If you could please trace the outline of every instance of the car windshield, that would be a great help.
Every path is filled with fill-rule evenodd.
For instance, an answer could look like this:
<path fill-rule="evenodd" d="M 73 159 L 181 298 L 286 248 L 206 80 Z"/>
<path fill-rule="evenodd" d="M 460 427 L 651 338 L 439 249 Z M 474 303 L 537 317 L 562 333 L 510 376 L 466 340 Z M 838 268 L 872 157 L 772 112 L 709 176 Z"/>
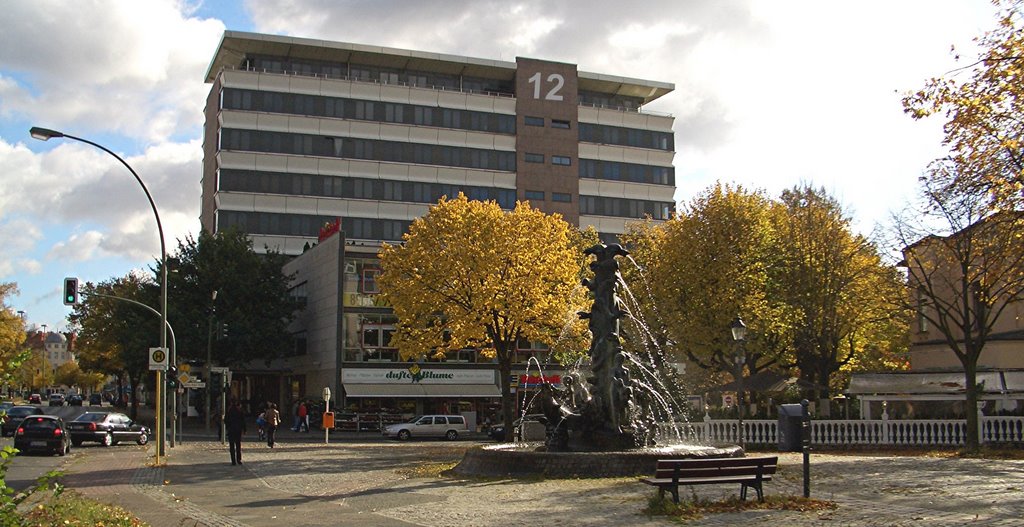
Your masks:
<path fill-rule="evenodd" d="M 58 427 L 56 421 L 57 420 L 39 417 L 40 418 L 30 418 L 23 421 L 21 427 L 29 429 L 33 429 L 52 430 Z"/>
<path fill-rule="evenodd" d="M 12 417 L 23 417 L 34 413 L 37 409 L 30 407 L 14 407 L 7 411 L 7 414 Z"/>
<path fill-rule="evenodd" d="M 103 413 L 93 413 L 87 412 L 75 419 L 75 421 L 84 422 L 101 422 L 106 418 L 107 414 Z"/>

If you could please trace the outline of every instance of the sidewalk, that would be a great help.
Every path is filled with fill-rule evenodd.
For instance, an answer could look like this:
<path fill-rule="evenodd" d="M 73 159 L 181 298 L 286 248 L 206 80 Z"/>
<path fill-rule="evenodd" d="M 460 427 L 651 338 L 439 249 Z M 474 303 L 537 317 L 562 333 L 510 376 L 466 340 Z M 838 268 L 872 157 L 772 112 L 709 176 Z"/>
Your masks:
<path fill-rule="evenodd" d="M 387 441 L 371 434 L 332 434 L 331 444 L 324 444 L 322 433 L 298 434 L 285 428 L 275 449 L 251 440 L 243 445 L 243 466 L 231 466 L 226 447 L 209 436 L 197 441 L 188 433 L 184 442 L 168 450 L 166 467 L 147 467 L 155 447 L 122 446 L 90 450 L 87 462 L 80 459 L 69 466 L 65 484 L 89 496 L 123 506 L 154 527 L 189 526 L 282 526 L 355 525 L 378 526 L 499 526 L 540 521 L 565 525 L 678 525 L 663 518 L 648 518 L 640 513 L 655 491 L 631 478 L 587 480 L 487 480 L 422 477 L 411 470 L 425 463 L 457 462 L 465 448 L 477 443 L 436 441 L 408 442 Z M 1024 515 L 1024 461 L 812 454 L 812 497 L 837 501 L 839 510 L 820 513 L 757 511 L 714 515 L 688 524 L 695 526 L 749 525 L 760 521 L 795 527 L 825 525 L 837 527 L 910 526 L 938 527 L 967 525 L 1020 526 Z M 780 453 L 780 477 L 764 487 L 768 495 L 800 495 L 802 491 L 801 455 Z M 696 488 L 698 497 L 716 499 L 738 494 L 738 488 L 722 485 Z"/>

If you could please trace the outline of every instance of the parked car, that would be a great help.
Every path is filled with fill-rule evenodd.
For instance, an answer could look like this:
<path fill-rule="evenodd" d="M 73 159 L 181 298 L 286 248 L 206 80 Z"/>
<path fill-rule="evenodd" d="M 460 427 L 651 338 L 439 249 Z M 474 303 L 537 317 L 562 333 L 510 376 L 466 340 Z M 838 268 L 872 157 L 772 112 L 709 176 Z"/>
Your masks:
<path fill-rule="evenodd" d="M 86 412 L 67 424 L 73 446 L 80 446 L 84 441 L 97 442 L 106 447 L 118 444 L 123 441 L 133 441 L 140 445 L 146 445 L 151 434 L 150 430 L 146 427 L 134 422 L 126 415 L 114 412 Z"/>
<path fill-rule="evenodd" d="M 18 426 L 24 418 L 33 415 L 45 415 L 45 412 L 40 408 L 34 406 L 22 405 L 14 406 L 8 409 L 3 419 L 3 423 L 0 426 L 0 434 L 4 437 L 13 436 Z"/>
<path fill-rule="evenodd" d="M 42 404 L 42 398 L 40 394 L 31 394 L 28 400 L 28 404 Z"/>
<path fill-rule="evenodd" d="M 32 415 L 22 420 L 15 433 L 14 448 L 22 452 L 40 451 L 63 456 L 70 452 L 71 444 L 64 422 L 60 417 L 48 415 Z"/>
<path fill-rule="evenodd" d="M 89 396 L 89 406 L 102 406 L 102 396 L 98 393 L 94 393 Z"/>
<path fill-rule="evenodd" d="M 67 397 L 67 404 L 70 406 L 83 406 L 83 397 L 78 394 L 74 394 Z"/>
<path fill-rule="evenodd" d="M 426 437 L 445 438 L 449 440 L 457 440 L 460 433 L 468 433 L 468 428 L 463 415 L 427 415 L 418 417 L 406 423 L 397 424 L 386 426 L 383 430 L 383 435 L 387 437 L 394 437 L 404 441 L 414 437 Z"/>
<path fill-rule="evenodd" d="M 7 401 L 2 401 L 4 402 L 0 402 L 0 412 L 5 412 L 12 407 L 15 406 L 13 402 Z"/>
<path fill-rule="evenodd" d="M 513 426 L 514 436 L 509 440 L 516 441 L 520 441 L 543 440 L 545 431 L 544 423 L 547 421 L 543 414 L 528 414 L 513 421 Z M 499 441 L 505 441 L 505 427 L 503 423 L 492 425 L 488 432 L 488 436 L 492 439 Z M 540 437 L 537 439 L 535 430 L 539 429 Z"/>
<path fill-rule="evenodd" d="M 64 406 L 65 402 L 65 398 L 64 394 L 58 393 L 54 393 L 49 395 L 49 406 Z"/>

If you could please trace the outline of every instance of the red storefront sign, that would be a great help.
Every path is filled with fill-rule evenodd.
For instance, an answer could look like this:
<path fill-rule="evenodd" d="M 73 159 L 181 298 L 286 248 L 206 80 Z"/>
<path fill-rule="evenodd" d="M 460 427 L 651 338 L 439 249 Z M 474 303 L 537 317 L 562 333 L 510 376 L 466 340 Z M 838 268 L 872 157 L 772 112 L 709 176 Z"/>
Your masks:
<path fill-rule="evenodd" d="M 549 383 L 555 386 L 560 386 L 561 380 L 561 375 L 556 375 L 542 376 L 538 374 L 519 375 L 519 388 L 539 388 L 544 382 Z"/>

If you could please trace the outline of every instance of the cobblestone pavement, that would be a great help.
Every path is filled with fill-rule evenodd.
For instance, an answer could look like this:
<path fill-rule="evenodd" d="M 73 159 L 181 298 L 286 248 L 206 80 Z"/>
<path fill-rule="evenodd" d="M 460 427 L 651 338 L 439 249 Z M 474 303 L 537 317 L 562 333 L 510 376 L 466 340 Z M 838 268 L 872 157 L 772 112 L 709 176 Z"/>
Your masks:
<path fill-rule="evenodd" d="M 215 441 L 188 441 L 170 450 L 166 467 L 150 467 L 152 447 L 123 446 L 91 450 L 88 457 L 75 456 L 67 468 L 66 485 L 93 497 L 125 507 L 155 527 L 186 526 L 303 526 L 326 525 L 409 526 L 497 526 L 542 522 L 546 525 L 598 526 L 611 525 L 679 525 L 664 518 L 643 516 L 642 510 L 656 491 L 632 478 L 563 480 L 464 479 L 420 476 L 413 469 L 429 463 L 452 463 L 461 458 L 462 451 L 473 443 L 433 441 L 403 442 L 352 439 L 326 444 L 289 438 L 272 449 L 254 441 L 243 445 L 243 466 L 230 466 L 226 447 Z M 824 512 L 752 511 L 710 515 L 687 524 L 695 526 L 749 525 L 760 522 L 789 526 L 878 527 L 983 525 L 988 526 L 1024 526 L 1024 461 L 919 457 L 816 454 L 811 456 L 812 497 L 837 501 L 838 509 Z M 802 491 L 801 455 L 781 454 L 778 479 L 765 485 L 766 495 L 800 495 Z M 716 500 L 738 494 L 738 486 L 720 485 L 683 490 L 681 494 Z"/>

